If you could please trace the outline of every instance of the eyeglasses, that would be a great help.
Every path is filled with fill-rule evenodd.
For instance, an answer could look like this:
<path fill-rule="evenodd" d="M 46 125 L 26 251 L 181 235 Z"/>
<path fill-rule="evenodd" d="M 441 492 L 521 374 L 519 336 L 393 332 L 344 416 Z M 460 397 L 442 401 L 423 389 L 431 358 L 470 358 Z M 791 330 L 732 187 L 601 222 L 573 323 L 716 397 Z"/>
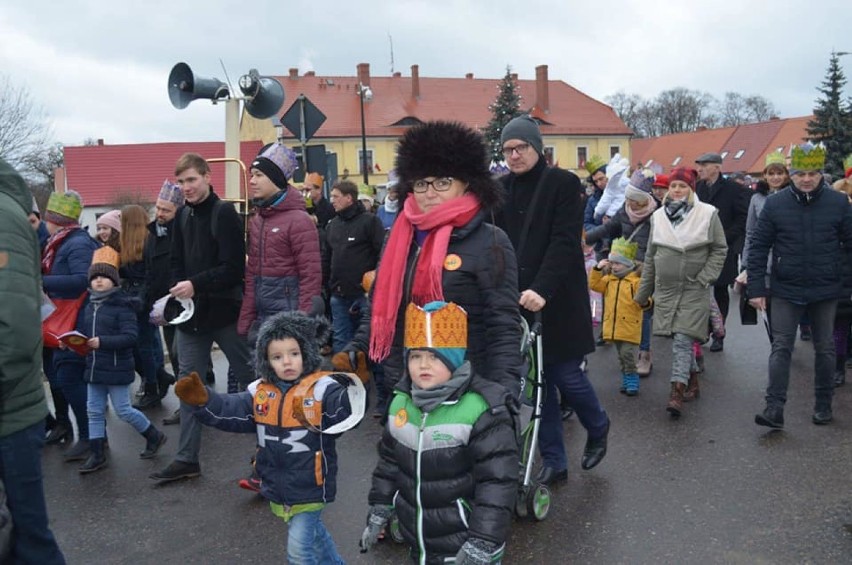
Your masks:
<path fill-rule="evenodd" d="M 454 180 L 452 177 L 441 177 L 431 181 L 421 179 L 413 182 L 413 191 L 416 193 L 426 193 L 430 185 L 436 192 L 443 192 L 449 190 Z"/>
<path fill-rule="evenodd" d="M 502 152 L 503 156 L 507 158 L 511 156 L 513 152 L 518 154 L 520 156 L 524 154 L 530 147 L 530 144 L 526 143 L 522 143 L 512 147 L 503 147 Z"/>

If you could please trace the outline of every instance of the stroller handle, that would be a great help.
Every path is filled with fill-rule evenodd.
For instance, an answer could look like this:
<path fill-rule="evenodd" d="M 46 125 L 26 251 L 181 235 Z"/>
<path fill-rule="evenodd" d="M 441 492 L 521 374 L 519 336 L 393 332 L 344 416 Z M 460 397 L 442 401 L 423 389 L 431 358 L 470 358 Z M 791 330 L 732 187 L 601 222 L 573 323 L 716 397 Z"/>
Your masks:
<path fill-rule="evenodd" d="M 530 332 L 536 335 L 540 335 L 542 327 L 542 310 L 534 312 L 533 323 L 530 329 Z"/>

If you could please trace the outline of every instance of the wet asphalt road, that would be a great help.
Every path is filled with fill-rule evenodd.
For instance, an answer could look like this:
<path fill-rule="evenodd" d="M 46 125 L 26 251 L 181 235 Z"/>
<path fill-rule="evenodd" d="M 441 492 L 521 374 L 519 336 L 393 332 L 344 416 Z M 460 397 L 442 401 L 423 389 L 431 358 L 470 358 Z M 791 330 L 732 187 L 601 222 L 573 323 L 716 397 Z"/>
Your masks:
<path fill-rule="evenodd" d="M 655 370 L 634 399 L 620 395 L 617 362 L 612 346 L 602 347 L 589 358 L 590 375 L 612 420 L 609 454 L 594 471 L 580 471 L 579 461 L 586 436 L 575 417 L 566 423 L 566 440 L 570 459 L 569 480 L 555 489 L 550 514 L 543 523 L 515 521 L 505 563 L 733 563 L 737 564 L 852 563 L 852 383 L 836 391 L 833 424 L 821 428 L 812 424 L 812 349 L 809 343 L 797 343 L 784 432 L 770 432 L 753 424 L 753 415 L 761 409 L 769 344 L 761 327 L 740 327 L 733 314 L 724 353 L 707 353 L 700 400 L 687 405 L 680 421 L 671 421 L 664 410 L 667 397 L 670 341 L 654 337 Z M 137 457 L 145 441 L 110 412 L 108 424 L 111 445 L 108 469 L 88 476 L 78 475 L 76 465 L 62 462 L 60 447 L 44 448 L 45 485 L 52 527 L 69 563 L 224 564 L 285 561 L 286 525 L 271 514 L 263 499 L 237 487 L 235 482 L 246 474 L 255 437 L 204 429 L 201 464 L 203 475 L 197 479 L 156 487 L 147 474 L 167 464 L 177 447 L 178 427 L 163 428 L 171 438 L 157 459 L 145 462 Z M 366 499 L 380 428 L 371 418 L 338 441 L 340 468 L 337 499 L 322 515 L 347 563 L 408 563 L 404 549 L 387 540 L 365 556 L 358 553 L 357 544 L 367 510 Z M 177 404 L 171 392 L 163 406 L 148 413 L 158 424 Z M 223 388 L 226 364 L 217 353 L 218 389 Z"/>

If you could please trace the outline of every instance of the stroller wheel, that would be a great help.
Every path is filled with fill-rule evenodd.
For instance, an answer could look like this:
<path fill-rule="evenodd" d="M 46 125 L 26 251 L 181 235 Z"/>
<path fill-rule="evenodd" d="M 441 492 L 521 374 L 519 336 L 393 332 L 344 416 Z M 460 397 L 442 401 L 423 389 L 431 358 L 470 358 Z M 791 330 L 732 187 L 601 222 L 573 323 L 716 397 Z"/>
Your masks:
<path fill-rule="evenodd" d="M 525 519 L 528 515 L 527 501 L 530 490 L 528 488 L 520 487 L 516 498 L 515 511 L 516 516 L 521 519 Z"/>
<path fill-rule="evenodd" d="M 551 500 L 551 493 L 547 486 L 543 484 L 537 484 L 526 493 L 526 505 L 527 514 L 532 517 L 537 521 L 541 521 L 545 519 L 549 511 Z"/>

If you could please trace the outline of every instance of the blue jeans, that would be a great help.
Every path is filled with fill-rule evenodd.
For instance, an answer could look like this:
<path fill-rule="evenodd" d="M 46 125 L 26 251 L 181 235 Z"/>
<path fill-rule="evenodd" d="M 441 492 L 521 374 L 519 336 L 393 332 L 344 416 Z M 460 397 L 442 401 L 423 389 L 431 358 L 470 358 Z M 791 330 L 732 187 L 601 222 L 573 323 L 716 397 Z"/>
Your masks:
<path fill-rule="evenodd" d="M 108 395 L 111 399 L 113 406 L 119 418 L 128 423 L 141 434 L 151 425 L 147 417 L 138 410 L 132 407 L 129 396 L 130 385 L 90 384 L 88 386 L 88 402 L 89 438 L 94 439 L 105 438 L 105 412 Z"/>
<path fill-rule="evenodd" d="M 134 359 L 136 371 L 141 375 L 143 383 L 157 383 L 157 370 L 164 366 L 164 358 L 158 328 L 152 325 L 148 320 L 147 313 L 144 317 L 140 316 L 137 321 L 138 337 L 133 350 Z"/>
<path fill-rule="evenodd" d="M 43 486 L 41 452 L 44 441 L 44 422 L 40 419 L 37 423 L 0 439 L 0 479 L 4 483 L 7 496 L 7 503 L 14 525 L 10 563 L 21 564 L 37 563 L 43 565 L 64 564 L 65 560 L 48 525 L 48 518 Z"/>
<path fill-rule="evenodd" d="M 361 319 L 361 313 L 365 305 L 366 298 L 362 296 L 351 298 L 344 297 L 336 295 L 332 295 L 330 301 L 332 317 L 332 326 L 333 332 L 332 345 L 333 353 L 337 353 L 345 348 L 345 347 L 353 338 L 358 325 Z"/>
<path fill-rule="evenodd" d="M 643 311 L 643 315 L 641 329 L 641 338 L 639 347 L 639 351 L 645 352 L 650 351 L 650 345 L 652 333 L 653 312 L 653 308 Z"/>
<path fill-rule="evenodd" d="M 296 565 L 329 565 L 344 564 L 328 531 L 321 520 L 321 511 L 299 513 L 292 517 L 289 522 L 287 553 L 289 563 Z"/>
<path fill-rule="evenodd" d="M 544 465 L 560 471 L 568 468 L 563 438 L 563 424 L 560 406 L 560 396 L 575 412 L 590 438 L 598 439 L 606 433 L 608 418 L 599 401 L 586 373 L 581 367 L 583 358 L 557 363 L 545 363 L 544 370 L 545 392 L 546 396 L 542 412 L 542 420 L 539 435 L 539 448 Z"/>

